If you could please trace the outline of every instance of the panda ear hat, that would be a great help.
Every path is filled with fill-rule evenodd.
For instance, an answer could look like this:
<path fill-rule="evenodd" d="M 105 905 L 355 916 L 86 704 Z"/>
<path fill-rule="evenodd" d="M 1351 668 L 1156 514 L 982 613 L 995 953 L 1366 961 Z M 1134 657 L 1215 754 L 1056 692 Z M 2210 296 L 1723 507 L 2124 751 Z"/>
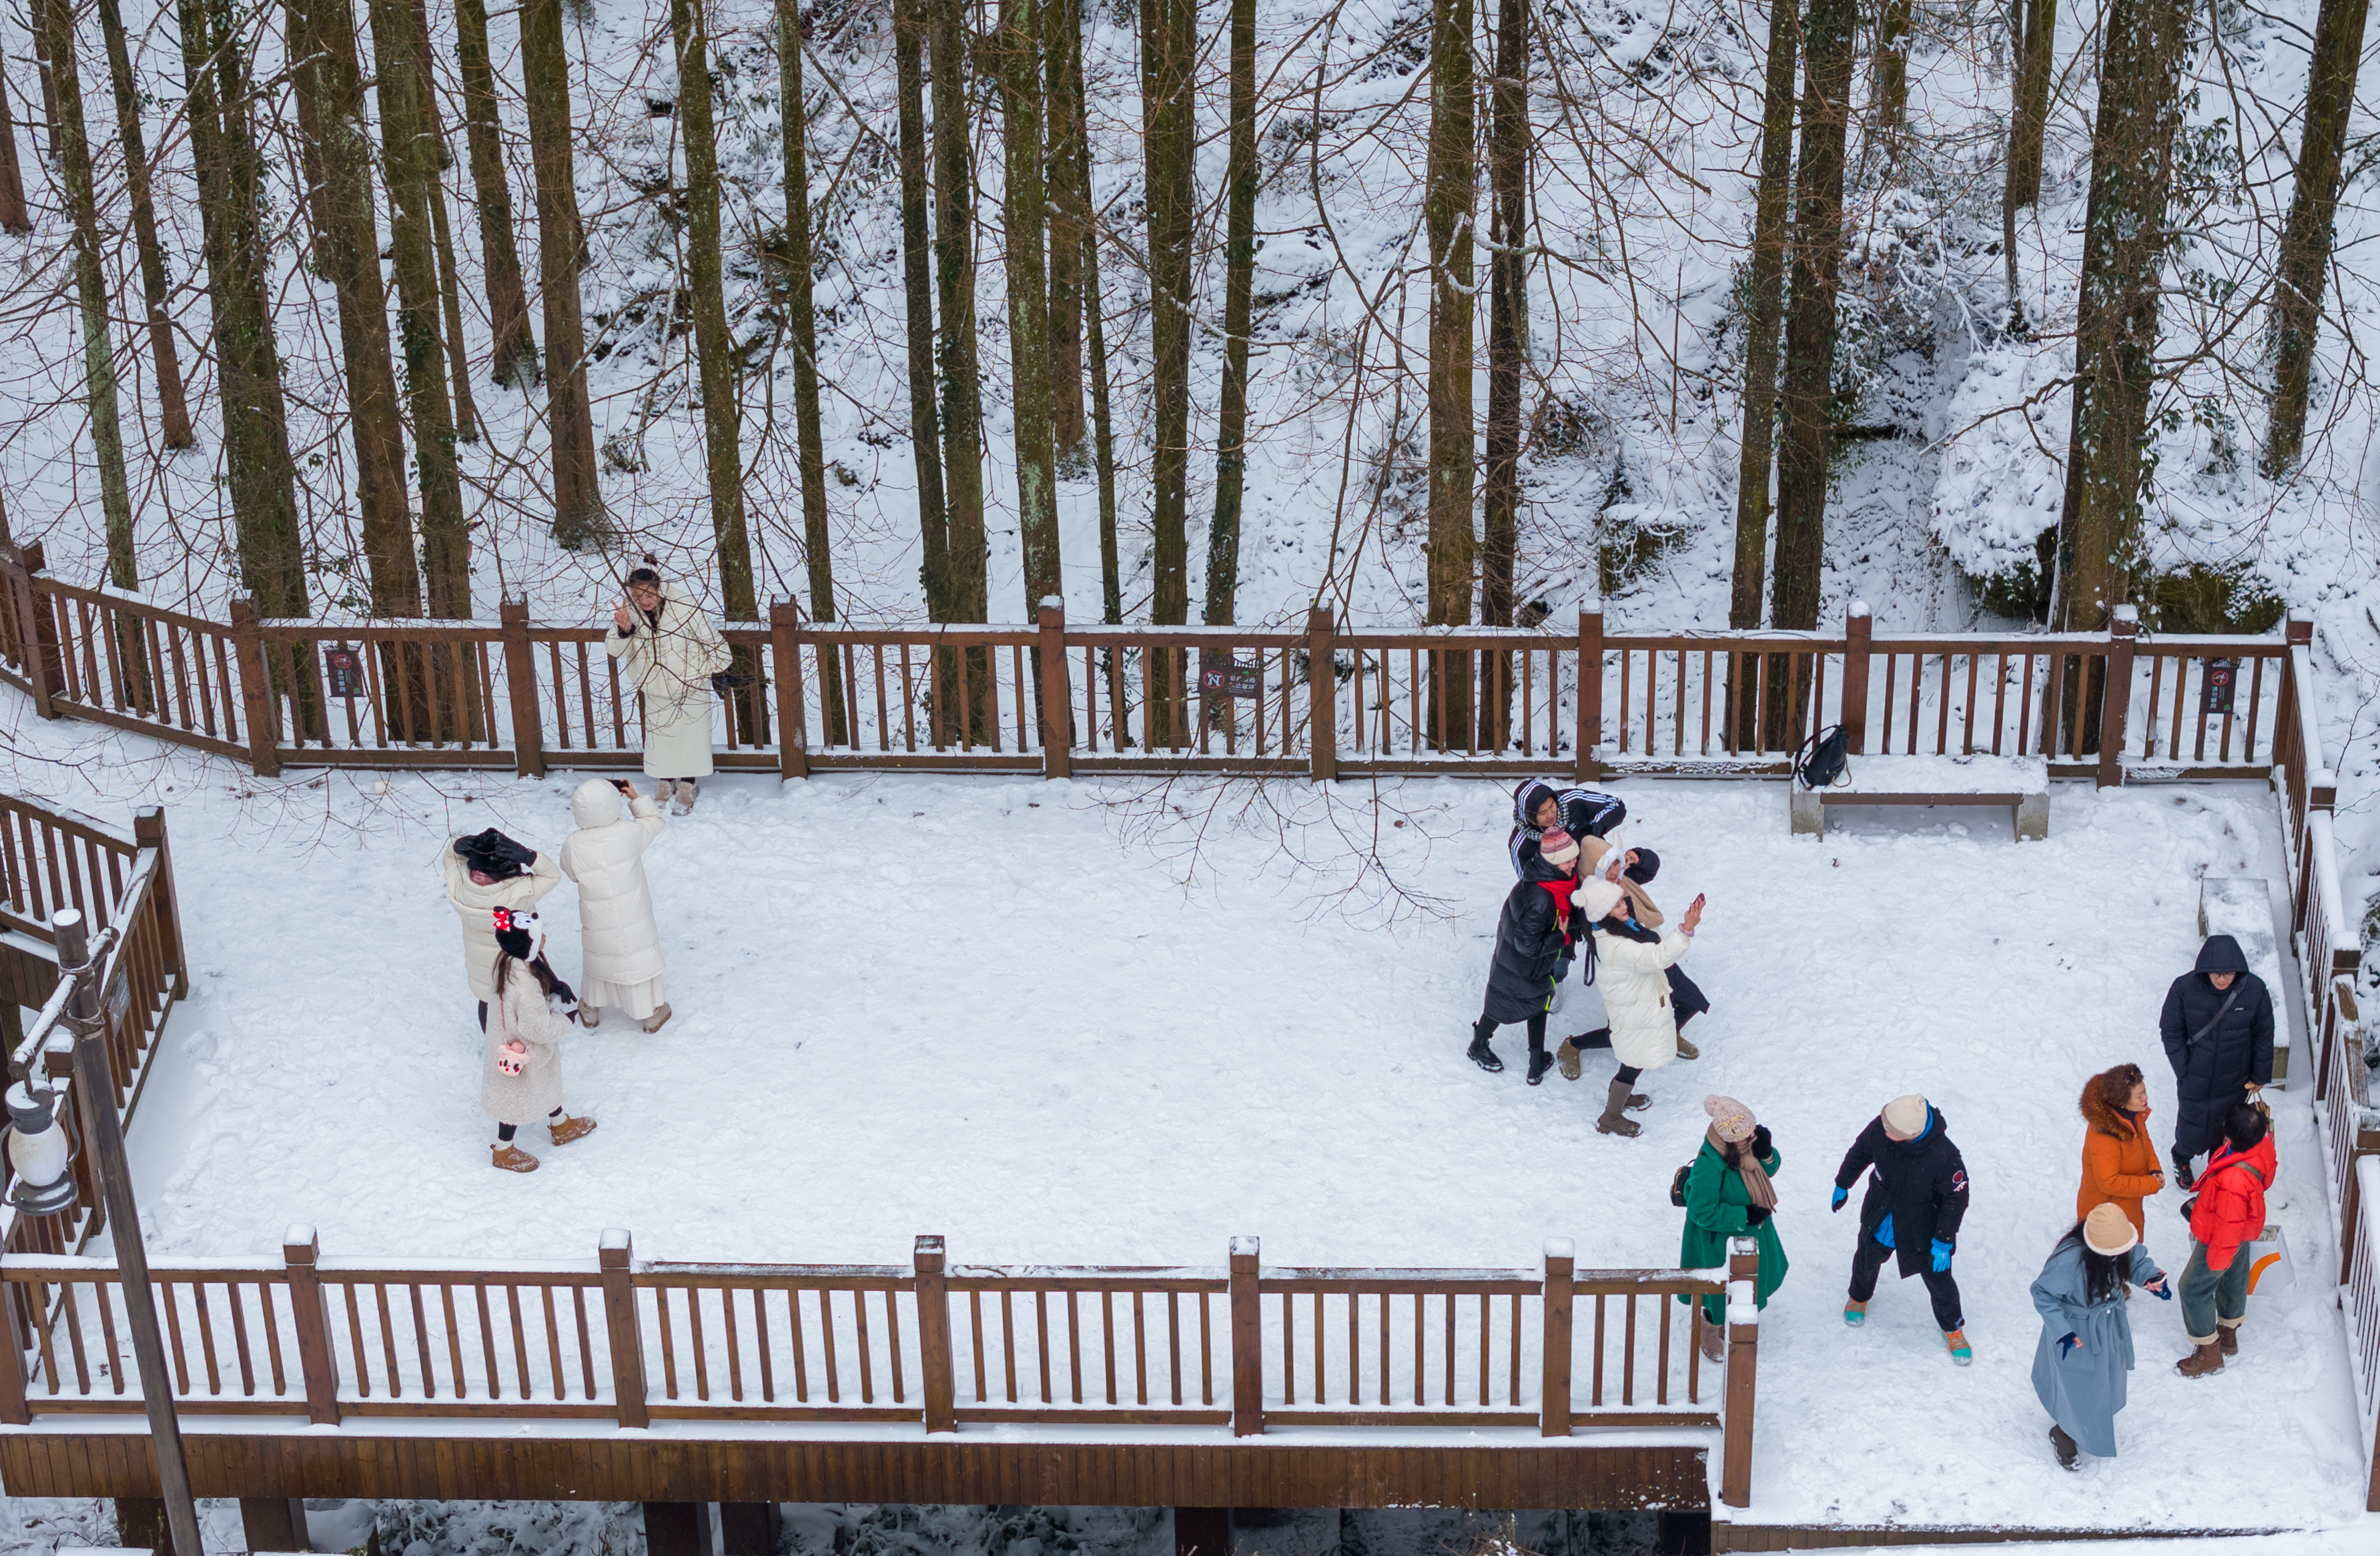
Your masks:
<path fill-rule="evenodd" d="M 517 960 L 528 961 L 532 955 L 541 930 L 540 916 L 533 911 L 511 909 L 500 906 L 492 910 L 492 928 L 499 948 Z"/>

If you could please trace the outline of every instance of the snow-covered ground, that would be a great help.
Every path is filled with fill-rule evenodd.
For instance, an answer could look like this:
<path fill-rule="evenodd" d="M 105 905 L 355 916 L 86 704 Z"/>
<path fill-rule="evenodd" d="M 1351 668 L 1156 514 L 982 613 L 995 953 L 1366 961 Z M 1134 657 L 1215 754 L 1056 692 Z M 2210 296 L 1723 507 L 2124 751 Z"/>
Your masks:
<path fill-rule="evenodd" d="M 612 1026 L 571 1039 L 566 1093 L 603 1126 L 526 1179 L 492 1172 L 477 1096 L 479 1039 L 432 857 L 451 833 L 496 823 L 543 848 L 560 844 L 573 782 L 328 774 L 266 783 L 104 736 L 83 736 L 79 767 L 25 770 L 56 799 L 115 819 L 140 801 L 168 805 L 193 976 L 131 1137 L 148 1226 L 159 1253 L 269 1254 L 290 1222 L 312 1222 L 332 1255 L 590 1258 L 604 1227 L 631 1228 L 645 1257 L 904 1261 L 916 1233 L 941 1232 L 965 1262 L 1220 1262 L 1231 1234 L 1261 1234 L 1271 1263 L 1532 1265 L 1545 1235 L 1571 1235 L 1585 1266 L 1666 1265 L 1679 1254 L 1668 1178 L 1700 1137 L 1706 1091 L 1742 1097 L 1773 1127 L 1783 1152 L 1781 1232 L 1796 1267 L 1763 1322 L 1756 1519 L 2195 1527 L 2331 1524 L 2355 1515 L 2362 1476 L 2338 1319 L 2324 1274 L 2332 1236 L 2304 1087 L 2284 1099 L 2277 1214 L 2306 1274 L 2293 1293 L 2257 1298 L 2241 1359 L 2219 1380 L 2183 1383 L 2179 1308 L 2137 1305 L 2142 1361 L 2118 1459 L 2058 1474 L 2027 1378 L 2036 1332 L 2026 1285 L 2073 1212 L 2082 1078 L 2125 1058 L 2149 1070 L 2160 1126 L 2171 1114 L 2154 1026 L 2165 985 L 2196 949 L 2196 877 L 2280 870 L 2272 801 L 2253 785 L 2056 790 L 2048 842 L 2014 845 L 2001 812 L 1848 813 L 1823 843 L 1791 838 L 1776 784 L 1629 782 L 1630 837 L 1663 852 L 1662 903 L 1711 903 L 1690 966 L 1718 1005 L 1694 1030 L 1705 1058 L 1649 1076 L 1645 1137 L 1626 1142 L 1593 1131 L 1602 1066 L 1578 1085 L 1482 1075 L 1461 1059 L 1508 872 L 1502 788 L 1455 780 L 1316 789 L 934 779 L 717 780 L 647 856 L 663 921 L 675 1020 L 655 1038 Z M 1941 1106 L 1977 1185 L 1959 1253 L 1977 1365 L 1952 1369 L 1915 1284 L 1888 1285 L 1861 1332 L 1839 1322 L 1852 1223 L 1827 1213 L 1826 1182 L 1854 1133 L 1886 1099 L 1913 1088 Z M 2172 1192 L 2151 1211 L 2152 1250 L 2178 1269 L 2188 1245 Z M 562 969 L 576 971 L 575 903 L 567 884 L 547 901 Z"/>

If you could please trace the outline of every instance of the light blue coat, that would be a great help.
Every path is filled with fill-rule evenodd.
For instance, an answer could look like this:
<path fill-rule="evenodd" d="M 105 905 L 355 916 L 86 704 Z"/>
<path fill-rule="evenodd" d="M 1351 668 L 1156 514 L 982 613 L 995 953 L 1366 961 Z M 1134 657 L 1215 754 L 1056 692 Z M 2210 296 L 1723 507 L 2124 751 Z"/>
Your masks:
<path fill-rule="evenodd" d="M 2044 1321 L 2033 1368 L 2033 1382 L 2044 1407 L 2085 1453 L 2100 1457 L 2115 1457 L 2114 1416 L 2127 1403 L 2128 1375 L 2136 1363 L 2126 1303 L 2120 1287 L 2105 1301 L 2088 1303 L 2083 1246 L 2079 1236 L 2070 1236 L 2059 1243 L 2031 1288 L 2032 1300 Z M 2145 1247 L 2136 1246 L 2128 1256 L 2127 1279 L 2143 1286 L 2161 1275 Z M 2071 1331 L 2081 1342 L 2061 1357 L 2058 1342 Z"/>

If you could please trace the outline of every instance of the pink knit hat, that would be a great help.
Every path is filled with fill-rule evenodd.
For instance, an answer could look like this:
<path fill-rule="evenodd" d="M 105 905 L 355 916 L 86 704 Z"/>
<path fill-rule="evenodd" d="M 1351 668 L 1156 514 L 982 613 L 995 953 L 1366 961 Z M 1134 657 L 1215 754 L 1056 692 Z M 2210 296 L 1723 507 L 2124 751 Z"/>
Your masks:
<path fill-rule="evenodd" d="M 1718 1094 L 1709 1094 L 1704 1099 L 1704 1107 L 1712 1119 L 1711 1131 L 1718 1138 L 1730 1142 L 1741 1142 L 1752 1139 L 1757 1126 L 1755 1118 L 1749 1108 L 1734 1099 Z"/>
<path fill-rule="evenodd" d="M 1539 844 L 1540 856 L 1548 862 L 1558 866 L 1570 864 L 1579 857 L 1580 845 L 1565 830 L 1558 826 L 1543 833 Z"/>

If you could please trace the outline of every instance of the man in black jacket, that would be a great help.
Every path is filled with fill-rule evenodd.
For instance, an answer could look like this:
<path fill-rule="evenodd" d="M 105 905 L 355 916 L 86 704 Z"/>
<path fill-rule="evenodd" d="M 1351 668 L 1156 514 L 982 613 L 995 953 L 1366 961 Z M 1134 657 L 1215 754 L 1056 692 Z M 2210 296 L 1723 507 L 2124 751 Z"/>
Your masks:
<path fill-rule="evenodd" d="M 2220 1145 L 2226 1108 L 2271 1081 L 2276 1019 L 2269 990 L 2249 966 L 2234 937 L 2215 934 L 2204 941 L 2192 971 L 2175 979 L 2163 1004 L 2160 1037 L 2176 1076 L 2179 1108 L 2171 1159 L 2178 1184 L 2187 1191 L 2195 1184 L 2189 1161 Z"/>
<path fill-rule="evenodd" d="M 1859 1327 L 1886 1259 L 1895 1258 L 1900 1279 L 1920 1275 L 1927 1286 L 1935 1317 L 1955 1364 L 1970 1365 L 1973 1353 L 1964 1338 L 1961 1295 L 1950 1268 L 1956 1241 L 1969 1201 L 1969 1183 L 1960 1151 L 1948 1137 L 1946 1120 L 1922 1096 L 1909 1095 L 1894 1100 L 1864 1129 L 1843 1159 L 1835 1180 L 1831 1207 L 1839 1212 L 1862 1173 L 1873 1170 L 1864 1204 L 1844 1321 Z"/>

